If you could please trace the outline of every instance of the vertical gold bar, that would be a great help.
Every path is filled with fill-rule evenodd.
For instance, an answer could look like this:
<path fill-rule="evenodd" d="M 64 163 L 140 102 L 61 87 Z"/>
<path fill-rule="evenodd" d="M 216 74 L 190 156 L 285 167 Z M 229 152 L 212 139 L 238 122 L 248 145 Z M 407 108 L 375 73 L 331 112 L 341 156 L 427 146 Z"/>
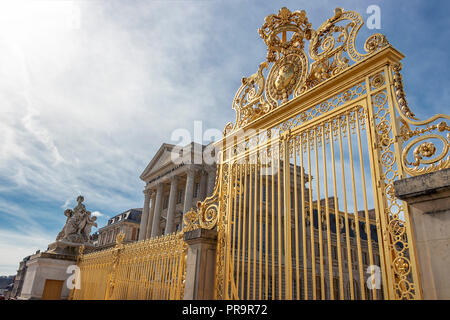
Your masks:
<path fill-rule="evenodd" d="M 278 141 L 278 177 L 277 181 L 278 185 L 278 213 L 277 211 L 278 219 L 278 270 L 279 292 L 279 299 L 282 300 L 282 292 L 283 294 L 282 285 L 282 265 L 281 261 L 282 249 L 281 244 L 282 242 L 281 235 L 281 183 L 280 178 L 281 180 L 281 165 L 280 161 L 281 155 L 280 141 Z"/>
<path fill-rule="evenodd" d="M 237 252 L 236 273 L 236 284 L 238 290 L 239 288 L 240 272 L 240 259 L 241 261 L 240 255 L 241 237 L 242 221 L 241 217 L 242 207 L 242 196 L 245 191 L 244 186 L 242 182 L 242 165 L 238 165 L 239 177 L 239 189 L 240 187 L 239 198 L 238 219 L 237 224 L 238 222 L 238 231 L 237 248 Z"/>
<path fill-rule="evenodd" d="M 353 197 L 354 207 L 355 223 L 358 257 L 359 272 L 360 280 L 360 284 L 361 296 L 364 301 L 365 299 L 364 280 L 362 258 L 361 240 L 360 236 L 359 217 L 356 194 L 356 189 L 354 171 L 354 164 L 353 157 L 351 136 L 350 125 L 350 115 L 348 112 L 346 115 L 347 120 L 347 124 L 349 151 L 349 155 L 351 168 L 352 186 Z"/>
<path fill-rule="evenodd" d="M 228 241 L 232 242 L 231 248 L 231 263 L 234 264 L 235 262 L 236 232 L 237 230 L 236 225 L 237 221 L 236 220 L 237 209 L 236 208 L 238 184 L 237 176 L 238 174 L 238 164 L 233 164 L 232 168 L 234 168 L 234 173 L 231 180 L 235 182 L 231 185 L 234 186 L 233 205 L 230 205 L 232 211 L 227 219 L 228 228 L 231 229 L 229 233 L 230 240 Z M 228 295 L 228 290 L 229 282 L 232 281 L 234 282 L 234 274 L 227 273 L 230 278 L 226 283 L 225 291 Z M 230 191 L 233 192 L 233 190 Z"/>
<path fill-rule="evenodd" d="M 314 134 L 315 156 L 316 177 L 317 199 L 317 211 L 318 227 L 319 249 L 320 278 L 321 294 L 321 299 L 325 301 L 324 271 L 323 256 L 323 249 L 322 220 L 322 216 L 320 198 L 320 184 L 319 167 L 318 152 L 319 154 L 318 147 L 317 139 L 318 131 L 318 126 L 314 130 Z"/>
<path fill-rule="evenodd" d="M 167 296 L 169 300 L 173 300 L 174 298 L 174 290 L 176 289 L 177 269 L 177 256 L 176 251 L 177 253 L 176 245 L 176 241 L 174 237 L 174 242 L 172 246 L 172 250 L 171 265 L 172 263 L 171 269 L 171 273 L 169 278 L 170 284 L 168 296 Z"/>
<path fill-rule="evenodd" d="M 343 152 L 342 142 L 341 129 L 341 118 L 339 117 L 337 121 L 338 123 L 339 148 L 340 152 L 340 156 L 342 176 L 342 183 L 343 191 L 344 205 L 345 223 L 346 239 L 347 251 L 347 255 L 349 274 L 349 278 L 350 292 L 351 300 L 354 300 L 353 276 L 351 250 L 350 243 L 349 230 L 348 215 L 347 204 L 346 189 L 344 165 Z"/>
<path fill-rule="evenodd" d="M 361 129 L 360 128 L 359 120 L 360 118 L 359 114 L 360 114 L 358 110 L 356 110 L 356 116 L 355 114 L 356 119 L 357 131 L 358 151 L 359 155 L 361 172 L 361 179 L 363 187 L 364 208 L 365 212 L 365 224 L 366 228 L 365 229 L 367 237 L 369 256 L 369 261 L 370 265 L 374 265 L 373 252 L 371 236 L 370 219 L 368 211 L 367 197 L 365 177 L 364 163 L 360 133 Z M 372 292 L 373 300 L 377 300 L 376 293 L 376 289 L 373 285 Z M 362 110 L 363 114 L 364 116 L 364 110 Z"/>
<path fill-rule="evenodd" d="M 312 288 L 313 300 L 316 300 L 316 272 L 315 245 L 315 241 L 314 236 L 315 238 L 314 221 L 313 211 L 312 188 L 311 164 L 310 145 L 310 136 L 309 138 L 310 133 L 308 130 L 306 133 L 307 141 L 306 140 L 307 147 L 308 167 L 309 197 L 309 205 L 308 203 L 310 214 L 310 236 L 311 258 L 312 280 Z"/>
<path fill-rule="evenodd" d="M 155 261 L 155 256 L 154 243 L 154 239 L 153 237 L 150 241 L 149 245 L 151 248 L 151 252 L 150 250 L 149 257 L 150 268 L 149 275 L 149 291 L 148 295 L 149 299 L 153 299 L 154 295 L 154 277 L 155 271 L 154 273 Z"/>
<path fill-rule="evenodd" d="M 271 169 L 272 173 L 271 178 L 271 205 L 272 209 L 271 216 L 271 241 L 272 255 L 271 259 L 272 273 L 272 300 L 274 300 L 276 296 L 275 293 L 276 288 L 275 281 L 276 280 L 275 273 L 275 148 L 272 142 L 272 150 Z"/>
<path fill-rule="evenodd" d="M 164 299 L 166 291 L 167 291 L 168 283 L 167 285 L 169 267 L 170 263 L 170 251 L 167 251 L 168 247 L 167 244 L 168 238 L 166 238 L 164 242 L 166 243 L 165 263 L 165 264 L 163 276 L 163 283 L 161 295 L 162 299 Z M 170 234 L 169 237 L 171 236 Z"/>
<path fill-rule="evenodd" d="M 290 181 L 290 160 L 289 145 L 288 136 L 283 140 L 284 148 L 284 154 L 283 158 L 284 168 L 284 202 L 285 200 L 284 209 L 284 230 L 285 234 L 284 241 L 284 253 L 285 261 L 284 265 L 285 275 L 285 299 L 292 300 L 292 270 L 291 261 L 292 257 L 291 252 L 291 204 Z"/>
<path fill-rule="evenodd" d="M 228 184 L 228 190 L 227 194 L 232 196 L 226 215 L 227 225 L 227 247 L 225 261 L 225 296 L 227 300 L 229 296 L 229 289 L 230 281 L 234 281 L 234 275 L 230 275 L 230 262 L 234 263 L 235 232 L 235 228 L 234 226 L 236 217 L 236 213 L 237 183 L 237 174 L 236 172 L 237 168 L 236 164 L 230 164 L 230 180 Z M 231 252 L 231 260 L 228 258 Z"/>
<path fill-rule="evenodd" d="M 298 210 L 298 197 L 297 174 L 297 139 L 292 139 L 293 147 L 293 157 L 294 169 L 293 167 L 294 175 L 294 182 L 293 180 L 294 186 L 294 212 L 295 234 L 295 246 L 296 254 L 295 252 L 296 260 L 296 297 L 297 301 L 301 299 L 300 294 L 300 280 L 299 257 L 299 232 L 298 227 L 299 229 Z"/>
<path fill-rule="evenodd" d="M 231 234 L 232 222 L 232 215 L 234 211 L 235 213 L 234 207 L 232 204 L 233 199 L 230 199 L 227 209 L 226 216 L 226 221 L 228 222 L 226 228 L 226 246 L 225 269 L 225 298 L 227 299 L 229 296 L 230 268 L 230 264 L 235 261 L 230 261 L 231 244 L 232 232 Z M 236 166 L 230 163 L 229 166 L 229 180 L 227 194 L 228 195 L 232 196 L 233 191 L 233 187 L 236 182 L 236 174 L 235 170 Z M 236 197 L 234 197 L 234 205 L 235 203 Z"/>
<path fill-rule="evenodd" d="M 175 274 L 176 268 L 176 256 L 177 258 L 176 251 L 176 232 L 174 232 L 174 237 L 172 242 L 171 255 L 170 260 L 171 264 L 169 276 L 168 280 L 169 282 L 169 286 L 167 295 L 167 299 L 169 300 L 173 300 L 172 295 L 173 297 L 173 290 L 175 289 L 176 283 L 176 272 Z"/>
<path fill-rule="evenodd" d="M 308 259 L 307 254 L 306 225 L 305 217 L 306 213 L 305 204 L 305 182 L 304 171 L 303 152 L 304 154 L 303 145 L 303 133 L 299 135 L 300 156 L 301 176 L 300 178 L 301 182 L 301 193 L 302 215 L 302 237 L 303 259 L 303 265 L 304 271 L 303 269 L 304 285 L 304 299 L 308 301 L 308 286 L 307 261 Z"/>
<path fill-rule="evenodd" d="M 337 247 L 338 261 L 339 279 L 340 299 L 344 299 L 343 283 L 342 256 L 341 257 L 342 252 L 340 234 L 340 215 L 338 205 L 336 178 L 335 156 L 334 147 L 334 134 L 333 121 L 330 121 L 330 139 L 331 157 L 333 181 L 334 202 L 335 208 L 334 207 L 335 225 L 336 237 Z"/>
<path fill-rule="evenodd" d="M 254 188 L 254 204 L 253 223 L 254 227 L 253 234 L 253 272 L 252 299 L 256 299 L 256 273 L 257 253 L 257 213 L 258 207 L 257 209 L 258 202 L 257 204 L 258 192 L 257 193 L 258 185 L 258 158 L 256 154 L 255 156 L 255 165 Z"/>
<path fill-rule="evenodd" d="M 326 132 L 325 128 L 327 123 L 322 124 L 322 143 L 323 163 L 324 185 L 325 203 L 326 219 L 327 231 L 328 263 L 329 271 L 328 269 L 329 274 L 330 292 L 330 296 L 331 300 L 335 300 L 334 294 L 333 271 L 333 264 L 331 252 L 331 236 L 330 223 L 330 219 L 329 214 L 330 216 L 328 197 L 328 181 L 326 159 L 326 146 L 325 148 L 326 140 Z M 329 130 L 330 138 L 331 140 L 331 130 L 328 126 L 327 131 Z"/>
<path fill-rule="evenodd" d="M 178 287 L 179 281 L 178 282 L 179 276 L 179 261 L 181 256 L 179 252 L 179 239 L 177 239 L 176 246 L 174 249 L 173 264 L 173 275 L 171 281 L 172 283 L 169 298 L 171 300 L 178 300 L 178 294 L 177 296 L 178 291 Z"/>
<path fill-rule="evenodd" d="M 169 263 L 169 258 L 167 250 L 167 246 L 165 249 L 164 262 L 163 275 L 162 280 L 162 284 L 160 294 L 160 298 L 163 299 L 166 291 L 167 285 L 166 280 L 167 282 L 167 275 Z M 167 238 L 163 240 L 165 240 L 164 242 L 168 241 L 167 240 Z"/>
<path fill-rule="evenodd" d="M 157 259 L 158 251 L 157 253 L 156 242 L 157 237 L 153 237 L 155 238 L 152 238 L 152 255 L 151 257 L 152 261 L 152 265 L 151 280 L 152 278 L 151 285 L 151 299 L 155 299 L 156 283 L 156 279 Z"/>
<path fill-rule="evenodd" d="M 250 298 L 250 284 L 251 278 L 250 274 L 251 268 L 251 260 L 252 246 L 251 248 L 252 242 L 252 237 L 251 239 L 252 231 L 252 225 L 253 201 L 252 194 L 253 196 L 252 178 L 253 166 L 254 165 L 250 164 L 249 181 L 249 215 L 248 224 L 249 228 L 248 233 L 248 250 L 247 248 L 248 253 L 247 258 L 247 297 L 248 301 Z"/>
<path fill-rule="evenodd" d="M 163 255 L 164 251 L 162 244 L 162 240 L 163 236 L 161 236 L 159 240 L 158 247 L 158 266 L 155 271 L 156 271 L 157 275 L 157 280 L 156 284 L 157 284 L 155 297 L 157 298 L 155 299 L 160 299 L 160 291 L 162 284 L 162 272 L 164 265 L 164 259 Z"/>
<path fill-rule="evenodd" d="M 170 243 L 170 246 L 167 259 L 168 261 L 168 265 L 166 273 L 165 284 L 164 299 L 168 299 L 170 292 L 171 283 L 172 269 L 173 265 L 172 256 L 172 249 L 173 251 L 172 243 Z"/>
<path fill-rule="evenodd" d="M 181 237 L 180 241 L 179 248 L 181 254 L 179 256 L 178 266 L 179 272 L 178 270 L 177 286 L 177 290 L 176 295 L 178 300 L 182 299 L 182 295 L 184 294 L 182 291 L 182 287 L 183 277 L 186 271 L 185 268 L 184 260 L 185 254 L 186 254 L 184 248 L 183 250 L 184 243 Z"/>
<path fill-rule="evenodd" d="M 263 222 L 262 216 L 263 218 L 263 186 L 262 165 L 262 161 L 260 161 L 259 168 L 259 172 L 258 176 L 259 176 L 260 195 L 259 216 L 259 260 L 258 264 L 259 268 L 259 300 L 262 300 L 262 247 L 263 239 L 262 234 L 263 234 L 262 230 Z"/>
<path fill-rule="evenodd" d="M 247 229 L 246 231 L 247 210 L 248 210 L 247 203 L 247 178 L 248 174 L 247 170 L 248 166 L 248 162 L 246 158 L 245 164 L 244 185 L 244 215 L 243 220 L 242 249 L 242 258 L 241 285 L 241 294 L 243 299 L 245 299 L 244 290 L 244 284 L 245 280 L 244 278 L 245 260 L 246 242 L 245 244 L 246 239 L 246 235 Z M 248 300 L 248 295 L 247 298 Z"/>
<path fill-rule="evenodd" d="M 160 294 L 162 286 L 163 268 L 164 270 L 165 260 L 163 255 L 164 253 L 163 245 L 162 244 L 158 246 L 160 251 L 158 255 L 159 265 L 159 266 L 156 270 L 158 278 L 157 286 L 156 299 L 160 300 L 161 298 Z M 160 239 L 163 239 L 163 235 L 162 238 Z"/>
<path fill-rule="evenodd" d="M 148 289 L 148 285 L 149 281 L 148 276 L 149 269 L 148 252 L 148 248 L 145 246 L 146 242 L 142 242 L 142 245 L 145 249 L 143 257 L 144 270 L 143 271 L 142 278 L 143 284 L 142 282 L 143 289 L 141 297 L 143 300 L 147 299 Z"/>
<path fill-rule="evenodd" d="M 163 251 L 161 259 L 162 259 L 162 267 L 160 271 L 161 272 L 160 285 L 158 295 L 158 299 L 161 300 L 163 299 L 163 294 L 165 287 L 166 272 L 167 260 L 167 248 L 165 248 L 165 241 L 166 236 L 163 236 L 162 242 L 162 251 Z"/>
<path fill-rule="evenodd" d="M 150 247 L 151 240 L 145 240 L 146 244 L 147 249 L 148 247 L 147 253 L 147 257 L 146 262 L 148 266 L 148 268 L 146 276 L 147 279 L 146 284 L 146 292 L 145 297 L 146 301 L 151 299 L 152 281 L 152 257 L 153 253 L 151 245 Z"/>
<path fill-rule="evenodd" d="M 265 182 L 265 236 L 265 242 L 264 240 L 265 246 L 264 245 L 265 253 L 265 297 L 266 301 L 268 299 L 269 287 L 269 263 L 268 259 L 269 245 L 268 247 L 269 241 L 269 235 L 268 231 L 269 227 L 269 214 L 268 216 L 269 206 L 268 207 L 269 201 L 268 199 L 269 195 L 269 179 L 268 168 L 267 163 L 268 165 L 268 159 L 267 154 L 266 152 L 265 165 L 266 163 Z"/>

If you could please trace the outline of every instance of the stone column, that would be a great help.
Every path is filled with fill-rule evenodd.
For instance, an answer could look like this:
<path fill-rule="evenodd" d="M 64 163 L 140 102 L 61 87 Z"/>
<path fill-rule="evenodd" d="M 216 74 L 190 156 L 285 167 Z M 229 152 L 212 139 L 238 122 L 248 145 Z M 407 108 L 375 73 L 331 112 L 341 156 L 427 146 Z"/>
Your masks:
<path fill-rule="evenodd" d="M 194 189 L 195 171 L 191 168 L 189 168 L 187 172 L 187 177 L 185 189 L 185 195 L 183 211 L 183 215 L 181 221 L 181 229 L 183 228 L 184 224 L 184 220 L 183 218 L 185 213 L 189 211 L 193 206 L 193 195 Z"/>
<path fill-rule="evenodd" d="M 197 229 L 195 230 L 184 233 L 183 238 L 188 245 L 188 249 L 186 263 L 186 271 L 184 297 L 185 300 L 210 300 L 214 298 L 214 290 L 216 262 L 217 230 Z"/>
<path fill-rule="evenodd" d="M 207 172 L 204 170 L 203 169 L 200 173 L 200 181 L 199 194 L 199 198 L 203 200 L 206 196 L 207 180 Z"/>
<path fill-rule="evenodd" d="M 147 239 L 151 237 L 152 227 L 153 223 L 154 211 L 155 206 L 156 194 L 155 192 L 152 192 L 150 205 L 149 212 L 149 216 L 145 233 L 146 233 L 145 239 Z"/>
<path fill-rule="evenodd" d="M 408 203 L 413 237 L 415 240 L 418 265 L 419 269 L 423 296 L 424 299 L 450 299 L 450 278 L 449 274 L 450 254 L 450 168 L 435 172 L 399 180 L 394 182 L 395 195 Z"/>
<path fill-rule="evenodd" d="M 173 232 L 174 232 L 174 220 L 176 203 L 177 191 L 178 181 L 178 177 L 174 175 L 171 179 L 171 183 L 170 190 L 168 207 L 167 214 L 166 226 L 165 230 L 165 234 L 169 234 Z"/>
<path fill-rule="evenodd" d="M 159 235 L 159 225 L 161 214 L 163 190 L 164 185 L 160 182 L 157 187 L 156 196 L 156 200 L 154 210 L 153 220 L 152 227 L 152 232 L 150 236 L 155 237 Z"/>
<path fill-rule="evenodd" d="M 191 209 L 192 207 L 193 195 L 194 189 L 195 171 L 192 169 L 188 169 L 187 174 L 187 179 L 185 189 L 185 195 L 183 213 L 185 213 Z"/>
<path fill-rule="evenodd" d="M 207 196 L 210 196 L 213 192 L 215 184 L 216 172 L 215 168 L 210 170 L 208 170 L 207 185 Z"/>
<path fill-rule="evenodd" d="M 145 196 L 144 199 L 144 203 L 143 210 L 141 218 L 140 226 L 140 230 L 139 241 L 145 239 L 145 232 L 149 215 L 149 210 L 150 194 L 150 190 L 146 189 L 143 192 Z"/>

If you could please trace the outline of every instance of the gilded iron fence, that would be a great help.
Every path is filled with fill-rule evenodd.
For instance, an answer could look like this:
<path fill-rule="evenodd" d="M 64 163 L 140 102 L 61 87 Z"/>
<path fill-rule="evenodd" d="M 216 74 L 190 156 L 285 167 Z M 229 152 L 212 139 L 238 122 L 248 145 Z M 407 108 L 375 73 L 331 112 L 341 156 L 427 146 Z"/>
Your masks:
<path fill-rule="evenodd" d="M 185 216 L 185 230 L 200 228 L 217 229 L 218 235 L 215 295 L 216 299 L 421 299 L 422 295 L 414 241 L 407 204 L 394 196 L 393 182 L 409 175 L 416 175 L 450 167 L 448 115 L 437 115 L 425 121 L 417 120 L 406 102 L 400 73 L 402 54 L 391 46 L 382 34 L 373 34 L 364 43 L 365 54 L 356 49 L 355 38 L 364 21 L 358 13 L 337 8 L 334 15 L 316 30 L 312 29 L 304 11 L 290 11 L 283 7 L 278 14 L 268 16 L 259 32 L 268 47 L 267 61 L 260 64 L 257 73 L 243 80 L 233 102 L 237 120 L 225 127 L 223 138 L 216 143 L 219 165 L 214 193 Z M 305 40 L 309 40 L 309 60 L 305 52 Z"/>
<path fill-rule="evenodd" d="M 138 300 L 142 299 L 149 300 L 177 300 L 183 298 L 185 273 L 186 273 L 185 257 L 187 248 L 182 238 L 184 233 L 180 232 L 149 239 L 125 245 L 122 244 L 124 233 L 119 234 L 117 238 L 117 245 L 113 248 L 84 255 L 80 253 L 77 264 L 80 269 L 80 288 L 73 291 L 71 295 L 73 300 Z"/>

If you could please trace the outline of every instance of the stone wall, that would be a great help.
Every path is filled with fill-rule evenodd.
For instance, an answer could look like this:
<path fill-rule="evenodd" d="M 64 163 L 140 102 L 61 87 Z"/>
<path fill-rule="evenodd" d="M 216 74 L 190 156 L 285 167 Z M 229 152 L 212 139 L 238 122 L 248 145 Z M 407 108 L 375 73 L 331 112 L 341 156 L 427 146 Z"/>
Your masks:
<path fill-rule="evenodd" d="M 450 299 L 450 180 L 450 169 L 444 169 L 436 172 L 399 180 L 394 183 L 395 193 L 398 198 L 407 202 L 409 206 L 411 219 L 416 246 L 424 299 Z"/>

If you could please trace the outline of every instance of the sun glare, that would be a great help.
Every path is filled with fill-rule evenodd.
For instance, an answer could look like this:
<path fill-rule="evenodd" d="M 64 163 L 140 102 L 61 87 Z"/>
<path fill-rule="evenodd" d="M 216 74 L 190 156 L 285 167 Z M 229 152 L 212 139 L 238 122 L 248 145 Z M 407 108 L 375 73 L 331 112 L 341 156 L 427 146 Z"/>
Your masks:
<path fill-rule="evenodd" d="M 41 0 L 2 0 L 0 3 L 0 36 L 7 39 L 16 41 L 31 40 L 32 37 L 55 35 L 66 32 L 69 30 L 79 28 L 80 23 L 79 4 L 75 1 Z"/>

